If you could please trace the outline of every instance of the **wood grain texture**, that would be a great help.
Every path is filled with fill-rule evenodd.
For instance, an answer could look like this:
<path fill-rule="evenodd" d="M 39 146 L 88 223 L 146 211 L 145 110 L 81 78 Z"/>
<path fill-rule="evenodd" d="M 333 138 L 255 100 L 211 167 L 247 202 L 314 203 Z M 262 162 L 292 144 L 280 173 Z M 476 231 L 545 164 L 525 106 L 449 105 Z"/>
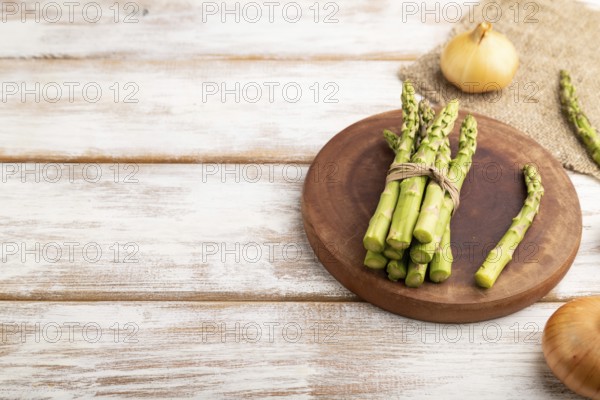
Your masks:
<path fill-rule="evenodd" d="M 355 296 L 346 290 L 331 277 L 317 260 L 304 235 L 300 212 L 300 195 L 308 166 L 293 164 L 257 164 L 139 165 L 139 171 L 132 176 L 138 183 L 124 183 L 134 169 L 122 164 L 116 184 L 113 164 L 99 165 L 103 177 L 95 184 L 96 166 L 68 164 L 61 169 L 61 179 L 54 184 L 53 166 L 39 163 L 36 183 L 36 174 L 23 175 L 24 166 L 4 163 L 0 167 L 5 181 L 2 185 L 2 265 L 0 269 L 0 299 L 77 300 L 322 300 L 356 300 Z M 600 186 L 592 178 L 571 174 L 581 199 L 584 217 L 584 231 L 581 249 L 569 274 L 544 300 L 561 301 L 597 292 L 600 277 L 596 273 L 600 233 Z M 322 179 L 336 178 L 331 166 L 322 165 Z M 135 249 L 123 247 L 131 242 L 139 246 L 131 264 L 123 261 Z M 68 242 L 78 242 L 71 262 L 69 256 Z M 102 249 L 101 259 L 94 263 L 96 243 Z M 55 263 L 57 248 L 51 244 L 57 243 L 62 255 Z M 118 242 L 119 254 L 116 263 L 114 246 Z M 83 247 L 87 243 L 89 255 L 84 256 Z M 69 170 L 73 170 L 73 184 L 69 179 Z M 20 170 L 11 176 L 12 167 Z"/>
<path fill-rule="evenodd" d="M 3 82 L 16 90 L 15 95 L 5 93 L 0 113 L 4 128 L 0 133 L 2 144 L 0 160 L 70 161 L 171 162 L 310 162 L 322 146 L 340 129 L 371 114 L 398 107 L 400 103 L 401 82 L 395 76 L 400 62 L 209 61 L 187 60 L 158 62 L 86 60 L 5 61 L 0 61 Z M 71 102 L 67 82 L 77 83 Z M 26 95 L 22 86 L 39 94 L 39 103 L 33 94 Z M 58 102 L 49 102 L 57 97 L 55 83 L 63 95 Z M 103 92 L 96 103 L 91 101 L 96 97 L 95 86 Z M 81 92 L 86 84 L 90 93 L 86 96 Z M 226 90 L 234 90 L 233 94 L 224 94 Z M 209 95 L 216 86 L 217 94 Z M 120 92 L 115 103 L 117 86 Z"/>
<path fill-rule="evenodd" d="M 167 60 L 199 57 L 206 58 L 266 59 L 337 59 L 412 60 L 445 40 L 457 17 L 468 15 L 468 2 L 440 1 L 429 0 L 412 3 L 387 0 L 374 3 L 367 0 L 353 1 L 318 2 L 303 0 L 278 2 L 270 17 L 269 8 L 262 2 L 254 2 L 260 5 L 261 18 L 257 18 L 256 8 L 248 8 L 252 1 L 201 2 L 182 0 L 140 0 L 132 2 L 115 2 L 111 0 L 79 1 L 71 16 L 68 7 L 59 2 L 62 16 L 54 22 L 56 11 L 46 7 L 50 1 L 39 1 L 39 22 L 35 23 L 35 14 L 23 15 L 26 7 L 33 11 L 36 1 L 17 2 L 17 9 L 3 8 L 3 22 L 0 26 L 0 32 L 3 39 L 0 54 L 1 58 L 71 59 L 82 58 Z M 592 7 L 599 7 L 599 0 L 585 0 Z M 318 22 L 315 23 L 314 3 L 319 9 Z M 97 4 L 83 12 L 85 6 L 90 3 Z M 298 8 L 302 16 L 294 23 Z M 115 24 L 115 8 L 119 9 L 118 18 Z M 95 23 L 97 10 L 102 14 Z M 481 20 L 482 16 L 473 15 L 474 19 Z M 234 12 L 226 15 L 226 9 Z"/>
<path fill-rule="evenodd" d="M 15 95 L 3 89 L 0 117 L 5 127 L 0 134 L 3 145 L 0 156 L 4 161 L 21 160 L 155 162 L 212 162 L 293 161 L 309 163 L 320 148 L 341 128 L 369 115 L 398 107 L 401 84 L 395 73 L 406 61 L 375 61 L 355 55 L 353 61 L 295 56 L 291 59 L 260 56 L 260 52 L 246 55 L 241 51 L 259 51 L 244 41 L 262 29 L 270 39 L 256 42 L 266 51 L 279 52 L 281 47 L 291 52 L 306 53 L 308 49 L 319 49 L 314 40 L 288 42 L 277 24 L 258 24 L 243 35 L 235 35 L 229 24 L 197 23 L 199 2 L 158 2 L 138 3 L 141 9 L 151 10 L 143 18 L 160 21 L 160 28 L 143 19 L 138 24 L 114 24 L 109 20 L 97 23 L 23 23 L 14 15 L 0 25 L 7 46 L 0 46 L 0 51 L 18 52 L 1 61 L 2 83 L 19 86 Z M 345 41 L 331 46 L 342 52 L 353 52 L 361 46 L 369 50 L 384 48 L 386 41 L 399 50 L 415 45 L 425 52 L 443 40 L 443 35 L 431 34 L 437 29 L 449 30 L 443 23 L 397 23 L 402 13 L 400 3 L 389 1 L 376 5 L 362 2 L 344 4 L 353 23 L 331 24 Z M 195 29 L 202 31 L 201 36 L 212 40 L 194 40 L 194 50 L 214 45 L 237 56 L 231 57 L 190 55 L 185 52 L 185 41 L 196 36 Z M 455 3 L 427 1 L 418 4 L 429 9 Z M 24 95 L 23 85 L 30 91 L 37 82 L 40 101 L 31 94 Z M 74 101 L 69 101 L 69 89 L 65 82 L 76 82 Z M 87 101 L 81 93 L 82 87 L 93 84 Z M 92 102 L 96 85 L 103 91 L 98 102 Z M 54 103 L 56 83 L 62 92 L 61 100 Z M 377 32 L 368 34 L 364 26 L 377 24 Z M 115 2 L 98 2 L 104 10 Z M 303 94 L 294 103 L 296 86 Z M 176 46 L 168 41 L 173 38 L 183 42 Z M 282 89 L 289 84 L 288 101 Z M 216 95 L 202 95 L 218 87 Z M 271 84 L 275 85 L 272 101 L 269 94 Z M 52 57 L 59 47 L 65 54 Z M 255 103 L 257 85 L 262 94 Z M 115 83 L 120 93 L 115 103 Z M 360 46 L 352 42 L 351 37 L 359 38 Z M 422 43 L 419 38 L 434 35 Z M 68 55 L 70 47 L 79 49 Z M 112 45 L 111 52 L 101 49 Z M 234 94 L 222 94 L 234 88 Z M 239 133 L 243 122 L 244 136 Z M 300 2 L 305 7 L 313 2 Z M 20 41 L 8 40 L 18 36 Z"/>
<path fill-rule="evenodd" d="M 43 10 L 48 1 L 40 2 L 40 22 L 36 23 L 34 14 L 23 16 L 24 8 L 34 9 L 34 1 L 22 2 L 15 12 L 9 8 L 4 14 L 6 21 L 0 27 L 4 40 L 0 49 L 0 58 L 94 58 L 165 60 L 195 58 L 278 59 L 413 59 L 438 42 L 443 41 L 452 24 L 444 23 L 441 11 L 437 17 L 422 18 L 422 13 L 403 12 L 402 3 L 388 0 L 374 4 L 366 0 L 355 1 L 317 2 L 306 0 L 276 2 L 271 12 L 264 2 L 241 1 L 207 2 L 180 0 L 141 0 L 133 2 L 117 2 L 119 10 L 119 22 L 115 23 L 115 1 L 102 0 L 84 13 L 83 7 L 92 1 L 84 1 L 74 10 L 71 24 L 67 7 L 62 6 L 63 16 L 55 23 L 50 22 L 56 15 L 49 9 L 46 17 Z M 95 19 L 97 8 L 103 13 L 98 22 L 86 22 Z M 423 3 L 432 10 L 435 6 L 437 2 L 428 0 Z M 21 40 L 8 40 L 17 37 Z"/>
<path fill-rule="evenodd" d="M 300 165 L 303 179 L 295 180 L 295 163 L 284 176 L 284 166 L 261 165 L 264 177 L 273 166 L 278 178 L 238 183 L 205 165 L 139 165 L 138 184 L 122 184 L 128 170 L 114 183 L 114 171 L 102 164 L 103 179 L 96 183 L 61 179 L 59 183 L 2 181 L 3 260 L 0 270 L 0 299 L 62 301 L 53 302 L 4 301 L 0 308 L 0 398 L 163 397 L 335 397 L 480 398 L 482 388 L 491 393 L 485 398 L 575 399 L 546 369 L 536 338 L 549 315 L 560 304 L 540 303 L 498 322 L 503 335 L 492 344 L 497 326 L 463 325 L 459 343 L 435 342 L 436 334 L 422 337 L 422 332 L 436 331 L 438 325 L 419 325 L 359 302 L 317 263 L 303 234 L 299 215 L 300 189 L 308 166 Z M 443 41 L 451 25 L 418 22 L 398 23 L 399 2 L 340 1 L 339 24 L 314 24 L 309 18 L 292 25 L 280 19 L 272 24 L 202 23 L 201 2 L 156 0 L 135 2 L 142 13 L 137 24 L 111 23 L 113 1 L 99 1 L 105 17 L 98 23 L 21 23 L 17 15 L 0 24 L 0 67 L 4 82 L 97 82 L 104 91 L 98 104 L 77 99 L 73 102 L 6 101 L 0 107 L 2 150 L 0 160 L 162 162 L 308 162 L 333 134 L 358 119 L 397 106 L 400 88 L 395 72 L 403 60 L 411 60 Z M 584 210 L 584 234 L 581 250 L 568 276 L 543 300 L 560 301 L 598 292 L 597 258 L 600 251 L 600 186 L 593 179 L 571 174 Z M 299 82 L 308 95 L 307 84 L 339 83 L 338 103 L 317 104 L 307 95 L 297 103 L 202 103 L 201 82 Z M 68 242 L 99 243 L 104 258 L 93 264 L 77 253 L 74 261 L 35 261 L 35 255 L 6 255 L 9 243 L 43 244 Z M 262 243 L 262 258 L 236 250 L 221 261 L 221 250 L 202 263 L 202 243 L 224 243 L 227 249 L 235 248 L 234 244 Z M 130 81 L 139 85 L 138 104 L 115 103 L 109 87 L 117 81 L 122 86 Z M 110 245 L 138 243 L 137 263 L 116 262 Z M 262 337 L 255 345 L 234 330 L 236 321 L 251 335 L 254 321 L 262 327 Z M 300 246 L 302 257 L 297 260 L 294 246 L 270 259 L 266 242 Z M 334 343 L 314 342 L 315 324 L 325 336 L 338 328 Z M 104 335 L 94 344 L 94 324 L 82 341 L 81 325 L 96 322 Z M 217 300 L 223 303 L 151 302 L 147 300 Z M 34 331 L 22 336 L 12 333 L 16 323 Z M 73 342 L 63 324 L 77 323 Z M 52 344 L 55 323 L 62 327 L 61 339 Z M 235 332 L 221 340 L 221 322 Z M 252 165 L 218 165 L 217 168 L 245 168 L 251 174 Z M 47 328 L 35 342 L 35 323 Z M 295 324 L 301 327 L 303 336 L 294 344 Z M 139 330 L 130 343 L 123 343 L 136 325 Z M 276 328 L 275 341 L 269 342 L 269 326 Z M 121 330 L 116 344 L 114 328 L 116 322 Z M 63 300 L 87 300 L 91 303 L 70 303 Z M 292 322 L 285 338 L 281 329 Z M 315 2 L 299 1 L 306 8 Z"/>
<path fill-rule="evenodd" d="M 329 250 L 318 255 L 321 262 L 344 286 L 370 303 L 407 317 L 436 322 L 474 322 L 510 314 L 537 301 L 550 291 L 568 271 L 579 248 L 582 229 L 580 205 L 576 193 L 560 163 L 538 144 L 514 128 L 482 115 L 474 114 L 478 124 L 477 152 L 461 193 L 461 206 L 452 220 L 452 251 L 454 260 L 451 277 L 443 285 L 426 281 L 418 290 L 389 280 L 386 272 L 367 269 L 363 264 L 365 254 L 362 239 L 381 194 L 383 181 L 394 156 L 380 133 L 386 128 L 399 132 L 402 125 L 402 110 L 396 110 L 364 119 L 341 131 L 318 154 L 307 176 L 302 197 L 302 213 L 307 236 L 312 246 Z M 530 162 L 536 165 L 541 174 L 545 192 L 538 215 L 510 262 L 492 288 L 483 290 L 475 284 L 474 275 L 490 251 L 502 237 L 523 205 L 526 194 L 521 168 Z M 334 164 L 339 172 L 336 181 L 319 179 L 319 165 Z M 469 114 L 461 110 L 449 140 L 456 155 L 461 121 Z"/>
<path fill-rule="evenodd" d="M 33 175 L 18 174 L 7 178 L 3 186 L 3 262 L 0 271 L 0 297 L 14 299 L 86 299 L 103 300 L 158 299 L 237 300 L 352 298 L 317 263 L 303 236 L 300 218 L 299 192 L 305 168 L 299 166 L 223 165 L 213 164 L 191 165 L 143 165 L 129 179 L 139 183 L 124 182 L 134 170 L 122 165 L 117 184 L 112 165 L 101 165 L 102 178 L 96 183 L 90 181 L 97 174 L 91 165 L 72 165 L 63 167 L 59 182 L 49 183 L 51 167 L 39 164 L 39 183 L 35 183 Z M 73 170 L 73 183 L 69 178 L 69 167 Z M 2 164 L 7 171 L 10 164 Z"/>
<path fill-rule="evenodd" d="M 312 303 L 198 303 L 175 302 L 107 303 L 64 303 L 2 302 L 0 309 L 3 338 L 0 344 L 0 396 L 7 398 L 26 396 L 49 398 L 113 397 L 124 398 L 258 398 L 292 396 L 298 398 L 383 398 L 430 399 L 480 398 L 484 389 L 486 399 L 526 398 L 531 399 L 579 399 L 554 377 L 544 362 L 540 343 L 542 330 L 548 318 L 561 303 L 537 304 L 513 315 L 486 323 L 462 325 L 427 324 L 396 316 L 366 304 Z"/>

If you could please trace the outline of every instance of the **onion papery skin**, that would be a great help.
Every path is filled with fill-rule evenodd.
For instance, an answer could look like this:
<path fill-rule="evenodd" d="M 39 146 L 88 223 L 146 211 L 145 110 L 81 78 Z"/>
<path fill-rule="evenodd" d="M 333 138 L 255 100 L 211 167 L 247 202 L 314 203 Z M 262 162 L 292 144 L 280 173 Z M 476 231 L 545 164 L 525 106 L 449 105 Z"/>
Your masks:
<path fill-rule="evenodd" d="M 543 332 L 542 345 L 544 356 L 548 365 L 556 377 L 564 383 L 570 389 L 578 394 L 595 400 L 600 398 L 600 296 L 595 296 L 574 300 L 562 306 L 550 317 Z"/>
<path fill-rule="evenodd" d="M 442 73 L 447 80 L 464 92 L 469 93 L 480 93 L 498 91 L 510 85 L 519 67 L 519 60 L 517 52 L 514 46 L 506 36 L 493 30 L 491 24 L 485 22 L 480 24 L 472 31 L 459 34 L 449 41 L 441 53 L 440 64 Z"/>

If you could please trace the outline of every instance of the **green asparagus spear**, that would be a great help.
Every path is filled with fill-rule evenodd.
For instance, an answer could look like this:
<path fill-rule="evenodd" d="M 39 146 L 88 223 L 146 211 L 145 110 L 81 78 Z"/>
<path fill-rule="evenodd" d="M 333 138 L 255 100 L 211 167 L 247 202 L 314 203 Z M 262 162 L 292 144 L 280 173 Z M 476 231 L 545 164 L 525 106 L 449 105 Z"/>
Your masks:
<path fill-rule="evenodd" d="M 386 245 L 383 253 L 388 259 L 393 260 L 398 260 L 402 259 L 403 255 L 403 251 L 400 251 L 395 249 L 388 245 Z"/>
<path fill-rule="evenodd" d="M 453 258 L 452 250 L 450 246 L 450 226 L 448 225 L 442 239 L 439 247 L 435 253 L 429 267 L 429 275 L 431 282 L 440 283 L 448 279 L 451 273 Z"/>
<path fill-rule="evenodd" d="M 409 259 L 407 273 L 405 280 L 406 286 L 413 288 L 417 288 L 421 286 L 424 282 L 427 269 L 428 265 L 426 264 L 417 264 L 410 260 Z"/>
<path fill-rule="evenodd" d="M 418 147 L 424 138 L 427 137 L 427 132 L 429 128 L 433 122 L 435 117 L 435 113 L 427 99 L 422 99 L 419 103 L 418 107 L 419 117 L 419 134 L 415 143 L 415 147 L 419 148 Z"/>
<path fill-rule="evenodd" d="M 484 288 L 491 288 L 504 268 L 512 259 L 513 253 L 524 237 L 539 210 L 541 199 L 544 193 L 544 189 L 541 182 L 541 178 L 535 166 L 527 164 L 523 169 L 528 195 L 520 212 L 514 219 L 509 229 L 501 239 L 494 249 L 492 249 L 481 266 L 475 274 L 475 279 L 478 285 Z"/>
<path fill-rule="evenodd" d="M 384 269 L 388 263 L 388 259 L 384 255 L 368 250 L 364 261 L 364 265 L 372 269 Z"/>
<path fill-rule="evenodd" d="M 472 162 L 472 158 L 476 151 L 477 129 L 477 122 L 473 116 L 468 115 L 462 123 L 459 140 L 459 149 L 457 154 L 450 164 L 448 174 L 448 178 L 460 191 L 470 169 Z M 439 245 L 446 228 L 449 224 L 454 208 L 454 204 L 449 194 L 444 195 L 441 205 L 441 209 L 438 220 L 435 227 L 433 240 L 429 243 L 421 243 L 413 244 L 411 251 L 411 257 L 416 262 L 423 263 L 427 263 L 431 261 L 435 252 Z"/>
<path fill-rule="evenodd" d="M 444 196 L 444 191 L 438 183 L 431 179 L 426 190 L 425 195 L 419 216 L 414 230 L 413 235 L 420 243 L 430 243 L 433 239 L 435 226 L 436 226 L 439 219 Z M 436 161 L 436 167 L 446 175 L 448 171 L 449 164 L 451 160 L 451 153 L 449 140 L 447 137 L 440 149 Z M 434 229 L 430 229 L 432 226 Z"/>
<path fill-rule="evenodd" d="M 407 273 L 406 258 L 399 260 L 392 260 L 387 264 L 388 279 L 395 282 L 406 277 Z"/>
<path fill-rule="evenodd" d="M 591 158 L 600 166 L 600 137 L 597 131 L 591 124 L 587 117 L 581 109 L 579 105 L 574 86 L 572 84 L 570 75 L 566 70 L 560 70 L 560 98 L 563 111 L 575 129 L 581 140 L 585 146 Z"/>
<path fill-rule="evenodd" d="M 400 193 L 392 219 L 390 230 L 386 242 L 396 249 L 405 249 L 409 247 L 412 240 L 414 227 L 417 220 L 428 177 L 423 176 L 403 180 L 400 185 Z M 427 135 L 412 158 L 411 162 L 429 166 L 434 163 L 439 148 L 452 129 L 458 114 L 458 100 L 452 100 L 445 107 L 428 130 Z"/>
<path fill-rule="evenodd" d="M 421 263 L 425 264 L 431 262 L 436 251 L 438 251 L 441 245 L 441 241 L 450 223 L 452 208 L 452 202 L 450 199 L 449 204 L 443 203 L 440 212 L 440 221 L 447 221 L 445 227 L 441 224 L 437 224 L 433 240 L 429 243 L 420 243 L 416 241 L 413 242 L 410 249 L 410 258 L 416 263 Z"/>
<path fill-rule="evenodd" d="M 405 81 L 403 85 L 402 98 L 402 112 L 403 116 L 402 135 L 400 139 L 394 141 L 391 135 L 396 136 L 388 130 L 383 133 L 386 139 L 396 154 L 394 160 L 395 163 L 403 163 L 409 161 L 414 149 L 415 136 L 416 136 L 419 126 L 418 105 L 414 96 L 415 91 L 412 85 L 409 81 Z M 369 226 L 363 240 L 364 247 L 368 250 L 376 252 L 383 252 L 392 217 L 398 198 L 400 187 L 400 183 L 395 180 L 386 184 L 385 188 L 381 196 L 375 212 L 370 221 Z"/>

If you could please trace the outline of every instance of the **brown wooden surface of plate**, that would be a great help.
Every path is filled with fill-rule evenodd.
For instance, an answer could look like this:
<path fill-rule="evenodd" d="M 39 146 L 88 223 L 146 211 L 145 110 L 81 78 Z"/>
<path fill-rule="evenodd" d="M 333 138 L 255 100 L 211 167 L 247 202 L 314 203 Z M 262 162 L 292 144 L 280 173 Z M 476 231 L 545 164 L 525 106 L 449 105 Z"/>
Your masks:
<path fill-rule="evenodd" d="M 580 244 L 582 229 L 581 209 L 575 189 L 560 163 L 536 142 L 509 126 L 485 116 L 474 114 L 479 125 L 478 147 L 472 166 L 461 193 L 461 204 L 452 221 L 452 247 L 455 260 L 451 277 L 442 285 L 427 281 L 418 289 L 407 288 L 402 281 L 395 283 L 388 280 L 385 271 L 374 271 L 363 266 L 365 251 L 362 244 L 363 237 L 384 185 L 386 172 L 394 156 L 381 135 L 385 127 L 399 133 L 402 119 L 400 109 L 367 118 L 345 129 L 329 141 L 316 157 L 306 178 L 302 198 L 303 221 L 310 244 L 325 268 L 341 283 L 364 300 L 382 308 L 407 317 L 434 322 L 472 322 L 490 319 L 510 314 L 539 300 L 559 282 L 571 266 Z M 538 215 L 515 254 L 513 261 L 506 267 L 493 288 L 484 290 L 476 286 L 473 276 L 489 251 L 503 235 L 522 206 L 526 192 L 521 168 L 527 163 L 535 163 L 540 171 L 545 192 Z M 462 111 L 451 137 L 453 156 L 457 149 L 459 126 L 467 112 Z"/>

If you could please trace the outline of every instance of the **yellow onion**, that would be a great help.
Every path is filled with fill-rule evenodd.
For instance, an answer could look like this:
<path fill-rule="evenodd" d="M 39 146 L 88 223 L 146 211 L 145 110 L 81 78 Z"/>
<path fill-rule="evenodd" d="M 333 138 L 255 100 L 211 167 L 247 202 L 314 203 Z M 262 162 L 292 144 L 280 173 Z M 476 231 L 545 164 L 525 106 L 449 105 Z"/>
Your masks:
<path fill-rule="evenodd" d="M 516 49 L 506 36 L 493 30 L 491 24 L 487 22 L 482 22 L 473 31 L 460 34 L 448 42 L 441 54 L 440 64 L 442 72 L 446 79 L 463 91 L 469 93 L 479 93 L 499 90 L 509 85 L 512 81 L 519 65 L 519 61 Z"/>
<path fill-rule="evenodd" d="M 565 385 L 578 394 L 594 399 L 600 399 L 600 296 L 577 299 L 570 302 L 559 308 L 549 319 L 544 330 L 542 345 L 545 358 L 548 365 L 556 377 L 562 381 Z"/>

